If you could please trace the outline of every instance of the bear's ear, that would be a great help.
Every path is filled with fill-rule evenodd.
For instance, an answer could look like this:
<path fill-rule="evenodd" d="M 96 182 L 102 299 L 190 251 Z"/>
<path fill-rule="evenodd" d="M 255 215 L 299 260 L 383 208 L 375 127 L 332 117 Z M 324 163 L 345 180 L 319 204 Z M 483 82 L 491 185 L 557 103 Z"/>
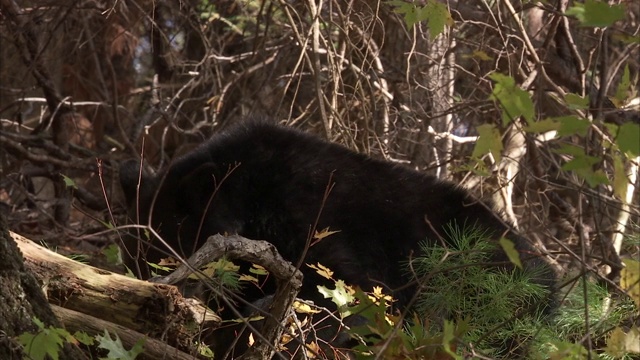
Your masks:
<path fill-rule="evenodd" d="M 131 204 L 136 201 L 137 189 L 138 184 L 140 181 L 141 189 L 150 182 L 151 176 L 148 172 L 143 169 L 141 174 L 140 164 L 139 160 L 131 159 L 120 164 L 119 175 L 120 184 L 126 199 L 127 204 Z"/>

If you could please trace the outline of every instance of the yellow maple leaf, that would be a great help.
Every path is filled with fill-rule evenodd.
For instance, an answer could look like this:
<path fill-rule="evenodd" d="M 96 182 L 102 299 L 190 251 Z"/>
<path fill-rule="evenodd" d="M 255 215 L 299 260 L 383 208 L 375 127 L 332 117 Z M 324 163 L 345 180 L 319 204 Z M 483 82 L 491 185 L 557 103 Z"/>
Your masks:
<path fill-rule="evenodd" d="M 333 279 L 333 271 L 319 263 L 316 264 L 318 265 L 307 264 L 307 266 L 315 270 L 321 276 L 322 276 L 327 279 Z"/>
<path fill-rule="evenodd" d="M 329 230 L 329 227 L 327 227 L 318 232 L 316 229 L 316 231 L 313 238 L 317 240 L 321 240 L 327 237 L 336 233 L 340 232 L 340 230 L 332 231 Z"/>

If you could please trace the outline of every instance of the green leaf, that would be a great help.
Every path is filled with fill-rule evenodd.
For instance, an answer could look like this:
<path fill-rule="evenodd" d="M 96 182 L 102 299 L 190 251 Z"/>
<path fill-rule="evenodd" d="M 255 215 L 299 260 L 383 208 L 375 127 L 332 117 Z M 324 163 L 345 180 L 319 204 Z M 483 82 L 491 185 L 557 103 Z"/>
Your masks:
<path fill-rule="evenodd" d="M 399 0 L 394 0 L 392 1 L 388 1 L 388 4 L 394 7 L 394 11 L 398 14 L 404 14 L 404 19 L 405 23 L 410 31 L 415 24 L 419 22 L 418 15 L 417 6 L 411 3 L 406 2 Z"/>
<path fill-rule="evenodd" d="M 559 137 L 571 135 L 585 135 L 591 123 L 587 120 L 573 115 L 565 116 L 550 118 L 535 122 L 526 127 L 524 131 L 536 133 L 542 133 L 553 130 L 557 130 Z"/>
<path fill-rule="evenodd" d="M 575 5 L 566 10 L 566 15 L 575 16 L 580 22 L 582 26 L 599 27 L 606 27 L 611 25 L 616 21 L 624 19 L 626 10 L 624 5 L 609 5 L 606 1 L 598 0 L 586 0 L 584 4 L 576 2 Z"/>
<path fill-rule="evenodd" d="M 121 251 L 120 247 L 116 244 L 111 244 L 102 250 L 101 253 L 105 256 L 108 263 L 114 265 L 119 265 L 123 263 L 121 255 Z"/>
<path fill-rule="evenodd" d="M 94 344 L 95 340 L 95 338 L 82 331 L 76 331 L 73 335 L 74 338 L 79 342 L 85 345 L 90 346 Z"/>
<path fill-rule="evenodd" d="M 59 358 L 59 351 L 65 341 L 74 338 L 66 330 L 50 326 L 45 328 L 43 323 L 39 320 L 34 318 L 33 321 L 39 327 L 39 331 L 35 334 L 28 333 L 24 333 L 18 336 L 18 339 L 24 348 L 25 353 L 32 359 L 37 360 L 45 360 L 48 355 L 51 359 L 56 360 Z"/>
<path fill-rule="evenodd" d="M 207 358 L 208 359 L 215 359 L 215 355 L 212 349 L 208 346 L 205 344 L 201 342 L 196 342 L 198 353 L 199 354 L 203 357 Z"/>
<path fill-rule="evenodd" d="M 640 44 L 640 35 L 636 35 L 624 34 L 619 33 L 614 35 L 613 38 L 627 44 L 633 45 L 634 44 Z"/>
<path fill-rule="evenodd" d="M 588 96 L 582 97 L 576 94 L 572 93 L 568 93 L 563 97 L 566 103 L 568 108 L 574 110 L 583 110 L 588 109 L 590 100 Z"/>
<path fill-rule="evenodd" d="M 139 356 L 138 355 L 143 353 L 144 349 L 145 339 L 139 339 L 134 345 L 128 352 L 131 355 L 131 359 L 135 359 Z"/>
<path fill-rule="evenodd" d="M 447 6 L 435 0 L 429 0 L 426 6 L 419 10 L 418 20 L 427 20 L 427 25 L 429 29 L 431 40 L 435 39 L 440 34 L 444 32 L 446 26 L 452 26 L 454 23 L 450 13 L 449 12 Z"/>
<path fill-rule="evenodd" d="M 578 156 L 564 164 L 562 167 L 563 170 L 570 171 L 582 170 L 590 168 L 600 160 L 596 157 L 594 157 L 583 155 L 582 156 Z"/>
<path fill-rule="evenodd" d="M 575 6 L 568 8 L 565 12 L 566 15 L 573 16 L 577 18 L 581 23 L 584 23 L 585 19 L 585 15 L 586 9 L 584 4 L 580 3 L 576 3 Z"/>
<path fill-rule="evenodd" d="M 443 329 L 442 345 L 445 351 L 451 358 L 456 360 L 463 359 L 461 356 L 455 353 L 455 347 L 453 350 L 451 346 L 457 344 L 458 333 L 456 325 L 451 321 L 445 319 Z"/>
<path fill-rule="evenodd" d="M 45 325 L 44 324 L 39 318 L 35 317 L 32 320 L 35 325 L 41 330 L 43 330 L 45 329 Z"/>
<path fill-rule="evenodd" d="M 326 298 L 330 298 L 338 307 L 340 314 L 343 318 L 352 314 L 347 308 L 354 300 L 354 298 L 348 288 L 342 280 L 335 281 L 336 289 L 330 289 L 324 286 L 317 286 L 320 293 Z"/>
<path fill-rule="evenodd" d="M 149 262 L 147 262 L 147 266 L 148 264 L 152 269 L 157 270 L 163 272 L 171 272 L 175 269 L 174 268 L 166 266 L 163 266 L 155 263 Z"/>
<path fill-rule="evenodd" d="M 488 124 L 477 126 L 477 130 L 479 134 L 478 140 L 476 142 L 472 155 L 473 158 L 479 158 L 487 153 L 491 153 L 498 164 L 501 159 L 501 153 L 503 149 L 502 138 L 500 132 L 494 125 Z"/>
<path fill-rule="evenodd" d="M 561 154 L 565 154 L 578 157 L 580 156 L 584 156 L 584 149 L 581 147 L 575 145 L 569 144 L 563 144 L 557 149 L 553 150 L 554 153 Z"/>
<path fill-rule="evenodd" d="M 602 160 L 597 157 L 589 156 L 584 153 L 584 149 L 574 145 L 565 144 L 558 149 L 554 150 L 555 153 L 571 155 L 573 158 L 563 165 L 562 169 L 566 171 L 572 171 L 575 173 L 587 182 L 589 186 L 594 187 L 601 184 L 608 184 L 609 181 L 605 173 L 601 170 L 593 170 L 593 166 Z"/>
<path fill-rule="evenodd" d="M 520 259 L 520 255 L 516 249 L 514 243 L 510 240 L 506 238 L 502 237 L 499 241 L 500 245 L 505 252 L 510 261 L 519 268 L 522 269 L 522 264 Z"/>
<path fill-rule="evenodd" d="M 618 146 L 621 151 L 633 157 L 637 157 L 640 156 L 640 125 L 633 123 L 625 123 L 620 126 L 615 142 Z"/>
<path fill-rule="evenodd" d="M 60 174 L 64 182 L 66 187 L 70 187 L 75 189 L 79 189 L 78 188 L 74 180 L 70 178 L 63 174 Z"/>
<path fill-rule="evenodd" d="M 630 76 L 629 64 L 626 64 L 625 68 L 624 68 L 622 77 L 616 89 L 616 92 L 613 100 L 617 107 L 621 107 L 625 102 L 629 96 L 629 91 L 634 87 L 631 83 Z"/>
<path fill-rule="evenodd" d="M 369 296 L 360 289 L 356 288 L 354 296 L 357 300 L 353 306 L 348 306 L 349 313 L 357 313 L 359 317 L 368 320 L 365 324 L 352 326 L 348 333 L 367 340 L 374 341 L 378 341 L 395 328 L 387 319 L 386 310 L 386 302 L 383 298 L 377 303 L 372 300 Z"/>
<path fill-rule="evenodd" d="M 533 123 L 535 116 L 535 111 L 533 103 L 529 94 L 516 85 L 515 81 L 512 77 L 498 73 L 494 73 L 489 76 L 495 83 L 490 99 L 498 102 L 503 111 L 502 115 L 503 125 L 508 125 L 512 120 L 521 116 L 526 120 L 529 125 Z"/>
<path fill-rule="evenodd" d="M 96 335 L 96 340 L 99 342 L 98 347 L 103 349 L 108 350 L 108 358 L 119 359 L 126 358 L 127 352 L 117 334 L 114 334 L 115 338 L 113 340 L 107 330 L 104 330 L 104 335 Z"/>
<path fill-rule="evenodd" d="M 240 266 L 223 257 L 215 261 L 208 263 L 200 269 L 202 274 L 203 274 L 210 278 L 214 278 L 220 281 L 225 287 L 233 289 L 239 289 L 241 285 L 239 283 L 241 275 L 239 274 Z M 189 279 L 198 280 L 200 275 L 193 273 L 188 276 Z M 242 281 L 248 281 L 252 282 L 256 278 L 249 276 L 242 277 Z"/>
<path fill-rule="evenodd" d="M 531 123 L 529 126 L 525 127 L 525 131 L 532 133 L 543 133 L 554 130 L 559 130 L 561 125 L 559 122 L 553 119 L 549 118 Z"/>
<path fill-rule="evenodd" d="M 117 334 L 114 334 L 115 338 L 112 339 L 110 334 L 105 330 L 103 335 L 96 335 L 96 340 L 99 342 L 98 347 L 103 349 L 108 350 L 108 359 L 130 360 L 134 360 L 139 354 L 143 352 L 144 339 L 140 339 L 133 347 L 131 350 L 126 350 L 123 345 Z"/>
<path fill-rule="evenodd" d="M 257 275 L 267 275 L 269 274 L 267 270 L 263 267 L 259 265 L 253 264 L 252 263 L 252 267 L 249 270 L 250 273 Z"/>
<path fill-rule="evenodd" d="M 560 128 L 558 131 L 558 136 L 579 135 L 584 136 L 591 124 L 587 119 L 586 119 L 571 115 L 565 116 L 553 118 L 560 123 Z"/>
<path fill-rule="evenodd" d="M 590 187 L 595 187 L 602 184 L 608 184 L 609 181 L 605 173 L 601 170 L 592 170 L 592 165 L 600 160 L 597 158 L 589 157 L 585 156 L 585 157 L 573 159 L 562 166 L 562 169 L 566 171 L 572 171 L 585 180 Z M 591 160 L 595 159 L 595 161 Z"/>
<path fill-rule="evenodd" d="M 425 6 L 419 7 L 412 3 L 396 0 L 392 0 L 387 3 L 395 7 L 394 11 L 399 14 L 404 14 L 404 21 L 410 31 L 415 24 L 422 21 L 426 21 L 429 29 L 431 39 L 434 39 L 438 35 L 443 32 L 446 26 L 453 26 L 454 22 L 446 6 L 435 0 L 429 0 Z"/>
<path fill-rule="evenodd" d="M 582 171 L 576 171 L 577 174 L 585 179 L 585 180 L 590 187 L 594 188 L 598 185 L 605 185 L 610 183 L 609 179 L 603 170 L 598 170 L 594 171 L 590 169 L 586 169 Z"/>

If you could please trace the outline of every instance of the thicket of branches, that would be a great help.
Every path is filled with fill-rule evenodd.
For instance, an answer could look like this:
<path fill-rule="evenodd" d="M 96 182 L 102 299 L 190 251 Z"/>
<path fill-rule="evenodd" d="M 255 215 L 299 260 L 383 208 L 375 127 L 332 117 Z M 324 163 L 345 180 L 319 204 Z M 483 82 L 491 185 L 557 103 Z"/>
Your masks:
<path fill-rule="evenodd" d="M 0 147 L 0 204 L 14 230 L 56 242 L 62 231 L 71 246 L 103 245 L 114 240 L 113 234 L 104 234 L 100 220 L 121 224 L 124 220 L 115 170 L 121 159 L 143 156 L 152 166 L 161 167 L 220 129 L 251 116 L 266 116 L 376 157 L 403 163 L 461 184 L 482 198 L 492 198 L 503 213 L 556 262 L 560 271 L 577 268 L 615 277 L 620 269 L 620 252 L 637 254 L 638 246 L 624 246 L 622 236 L 638 231 L 638 154 L 620 155 L 610 125 L 640 124 L 639 106 L 622 108 L 636 96 L 640 85 L 640 2 L 621 1 L 625 16 L 608 27 L 581 26 L 577 18 L 564 15 L 575 4 L 567 1 L 521 2 L 444 1 L 452 17 L 407 24 L 428 2 L 413 5 L 386 1 L 198 1 L 26 1 L 0 0 Z M 535 121 L 570 115 L 590 121 L 583 132 L 524 131 L 528 123 L 505 112 L 502 104 L 491 97 L 496 87 L 491 73 L 510 75 L 535 104 Z M 499 157 L 474 152 L 479 125 L 493 125 L 504 146 Z M 563 166 L 582 155 L 593 159 L 586 174 Z M 445 31 L 437 36 L 427 26 L 445 20 Z M 572 144 L 583 150 L 578 156 L 557 150 Z M 567 94 L 589 99 L 585 106 L 577 106 Z M 605 180 L 591 182 L 593 174 L 604 176 Z M 73 180 L 70 187 L 61 174 Z"/>

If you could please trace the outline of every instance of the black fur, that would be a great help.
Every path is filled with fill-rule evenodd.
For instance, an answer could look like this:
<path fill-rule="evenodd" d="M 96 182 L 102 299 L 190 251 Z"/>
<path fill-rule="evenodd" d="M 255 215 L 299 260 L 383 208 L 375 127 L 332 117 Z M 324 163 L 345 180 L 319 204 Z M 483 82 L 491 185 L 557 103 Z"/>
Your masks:
<path fill-rule="evenodd" d="M 309 248 L 303 263 L 319 263 L 333 270 L 336 278 L 367 290 L 376 285 L 384 285 L 388 291 L 402 288 L 411 280 L 402 262 L 417 254 L 419 241 L 448 241 L 444 228 L 448 223 L 471 224 L 486 230 L 495 239 L 505 236 L 514 242 L 527 268 L 541 269 L 539 283 L 554 287 L 555 278 L 548 264 L 536 254 L 531 245 L 491 210 L 491 206 L 474 198 L 464 189 L 400 165 L 374 159 L 292 129 L 263 122 L 247 123 L 215 136 L 187 155 L 176 160 L 168 169 L 154 176 L 144 176 L 141 185 L 139 206 L 135 206 L 139 168 L 136 161 L 125 163 L 120 170 L 122 186 L 132 209 L 140 208 L 140 223 L 146 223 L 151 202 L 155 196 L 152 224 L 173 247 L 188 256 L 213 233 L 237 233 L 248 238 L 266 240 L 274 244 L 283 257 L 295 264 L 299 261 L 313 225 L 320 216 L 315 230 L 327 229 L 339 231 Z M 323 302 L 315 286 L 325 281 L 304 265 L 301 269 L 305 276 L 301 297 Z M 401 309 L 414 294 L 415 288 L 410 286 L 393 293 Z M 145 249 L 147 261 L 157 261 L 162 253 Z M 506 255 L 500 251 L 493 256 L 495 261 L 509 263 Z M 323 197 L 329 187 L 331 191 L 323 207 Z"/>

